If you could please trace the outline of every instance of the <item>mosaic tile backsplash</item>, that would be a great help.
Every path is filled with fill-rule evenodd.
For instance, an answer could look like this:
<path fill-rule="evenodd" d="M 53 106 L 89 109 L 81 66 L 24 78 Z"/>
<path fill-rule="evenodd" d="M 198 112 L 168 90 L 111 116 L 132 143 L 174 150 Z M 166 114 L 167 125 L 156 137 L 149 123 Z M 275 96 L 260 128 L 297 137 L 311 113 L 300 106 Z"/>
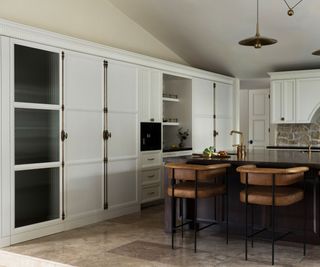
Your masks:
<path fill-rule="evenodd" d="M 308 124 L 279 124 L 277 127 L 277 136 L 276 141 L 279 146 L 283 145 L 302 146 L 306 146 L 310 143 L 315 146 L 320 146 L 320 116 L 314 123 Z"/>

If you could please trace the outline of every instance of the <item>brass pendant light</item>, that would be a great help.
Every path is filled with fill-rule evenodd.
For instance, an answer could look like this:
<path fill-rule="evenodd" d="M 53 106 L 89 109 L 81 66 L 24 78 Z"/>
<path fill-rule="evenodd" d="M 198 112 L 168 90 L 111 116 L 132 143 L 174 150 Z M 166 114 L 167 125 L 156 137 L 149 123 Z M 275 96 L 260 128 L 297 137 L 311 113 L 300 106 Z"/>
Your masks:
<path fill-rule="evenodd" d="M 252 46 L 255 48 L 261 48 L 262 46 L 271 45 L 277 43 L 277 40 L 274 39 L 261 36 L 259 30 L 259 0 L 257 0 L 257 16 L 256 31 L 256 35 L 254 36 L 240 41 L 239 44 L 245 46 Z"/>
<path fill-rule="evenodd" d="M 317 50 L 313 52 L 312 55 L 320 56 L 320 50 Z"/>
<path fill-rule="evenodd" d="M 287 14 L 289 15 L 287 16 L 292 16 L 294 15 L 294 11 L 293 9 L 300 4 L 303 0 L 298 1 L 294 6 L 290 7 L 287 1 L 288 0 L 284 0 L 284 1 L 288 8 Z"/>

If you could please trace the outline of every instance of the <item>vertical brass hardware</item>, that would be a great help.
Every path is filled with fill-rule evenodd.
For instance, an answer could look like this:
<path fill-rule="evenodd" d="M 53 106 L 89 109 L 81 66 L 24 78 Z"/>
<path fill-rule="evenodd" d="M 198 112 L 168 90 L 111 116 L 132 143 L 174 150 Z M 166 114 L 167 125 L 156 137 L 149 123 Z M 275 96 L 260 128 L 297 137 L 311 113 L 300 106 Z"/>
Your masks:
<path fill-rule="evenodd" d="M 217 130 L 216 129 L 216 84 L 214 81 L 213 86 L 213 115 L 214 113 L 213 118 L 213 142 L 214 152 L 216 149 L 217 142 L 216 137 L 218 134 Z"/>
<path fill-rule="evenodd" d="M 108 94 L 107 96 L 108 90 L 108 61 L 104 61 L 103 63 L 104 71 L 104 98 L 103 117 L 104 115 L 103 132 L 104 152 L 104 157 L 103 161 L 104 169 L 103 173 L 104 179 L 104 210 L 108 209 L 108 139 L 111 138 L 111 132 L 108 131 L 108 106 L 107 108 L 108 102 Z"/>
<path fill-rule="evenodd" d="M 65 157 L 64 153 L 65 149 L 64 145 L 64 141 L 67 137 L 67 135 L 64 130 L 65 125 L 64 113 L 65 109 L 64 86 L 65 86 L 64 82 L 65 76 L 64 78 L 65 72 L 64 65 L 65 55 L 64 51 L 62 51 L 61 56 L 61 105 L 61 154 L 61 159 L 62 163 L 61 168 L 61 190 L 62 194 L 61 198 L 62 202 L 61 204 L 62 208 L 62 220 L 65 220 L 66 215 L 65 214 L 65 200 L 64 196 L 65 192 Z"/>

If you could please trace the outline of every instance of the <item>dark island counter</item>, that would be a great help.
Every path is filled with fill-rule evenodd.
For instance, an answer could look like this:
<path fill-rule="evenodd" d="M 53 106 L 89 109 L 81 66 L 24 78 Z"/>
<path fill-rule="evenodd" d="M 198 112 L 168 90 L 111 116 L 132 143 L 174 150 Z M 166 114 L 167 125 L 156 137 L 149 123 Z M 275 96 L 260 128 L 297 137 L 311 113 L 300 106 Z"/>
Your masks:
<path fill-rule="evenodd" d="M 243 233 L 244 217 L 244 206 L 239 199 L 239 193 L 244 186 L 240 184 L 239 175 L 236 171 L 236 167 L 248 164 L 254 164 L 261 167 L 271 167 L 286 168 L 296 166 L 306 166 L 311 169 L 305 174 L 307 183 L 305 196 L 307 201 L 307 234 L 308 242 L 320 244 L 320 217 L 320 205 L 319 182 L 318 173 L 320 169 L 320 151 L 313 151 L 310 155 L 307 151 L 285 150 L 255 150 L 249 151 L 244 159 L 238 159 L 236 155 L 230 155 L 230 158 L 224 159 L 209 159 L 193 157 L 190 156 L 166 158 L 164 162 L 185 162 L 195 164 L 203 164 L 205 165 L 226 162 L 230 163 L 232 166 L 229 171 L 229 215 L 230 233 L 238 235 Z M 303 212 L 304 208 L 303 203 L 298 203 L 288 207 L 276 207 L 276 229 L 282 231 L 288 228 L 299 231 L 303 230 Z M 218 198 L 216 199 L 207 199 L 198 201 L 198 217 L 205 220 L 214 220 L 223 221 L 224 215 L 223 201 Z M 255 225 L 257 228 L 270 225 L 270 211 L 269 207 L 264 207 L 254 206 Z M 171 212 L 170 199 L 166 193 L 166 189 L 168 185 L 168 179 L 165 171 L 164 180 L 165 204 L 165 232 L 171 232 Z M 186 216 L 192 218 L 193 200 L 187 200 Z M 302 235 L 288 235 L 287 240 L 300 241 L 302 237 Z M 297 186 L 303 186 L 298 184 Z"/>

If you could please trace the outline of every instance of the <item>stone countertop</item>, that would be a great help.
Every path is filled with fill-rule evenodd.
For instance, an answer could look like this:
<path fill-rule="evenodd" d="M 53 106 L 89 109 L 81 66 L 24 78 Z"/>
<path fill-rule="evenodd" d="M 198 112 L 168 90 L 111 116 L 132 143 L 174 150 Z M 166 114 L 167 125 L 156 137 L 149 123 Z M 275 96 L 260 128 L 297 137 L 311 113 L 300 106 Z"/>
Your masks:
<path fill-rule="evenodd" d="M 266 150 L 253 150 L 247 152 L 247 156 L 243 159 L 238 159 L 236 155 L 229 155 L 232 157 L 225 159 L 211 159 L 188 156 L 173 158 L 167 158 L 165 162 L 180 161 L 187 162 L 197 164 L 203 164 L 207 165 L 212 163 L 223 162 L 228 162 L 234 165 L 257 164 L 255 165 L 261 166 L 265 165 L 266 166 L 284 167 L 303 166 L 307 166 L 311 168 L 320 169 L 320 151 L 312 152 L 311 157 L 309 157 L 308 153 L 294 150 Z"/>

